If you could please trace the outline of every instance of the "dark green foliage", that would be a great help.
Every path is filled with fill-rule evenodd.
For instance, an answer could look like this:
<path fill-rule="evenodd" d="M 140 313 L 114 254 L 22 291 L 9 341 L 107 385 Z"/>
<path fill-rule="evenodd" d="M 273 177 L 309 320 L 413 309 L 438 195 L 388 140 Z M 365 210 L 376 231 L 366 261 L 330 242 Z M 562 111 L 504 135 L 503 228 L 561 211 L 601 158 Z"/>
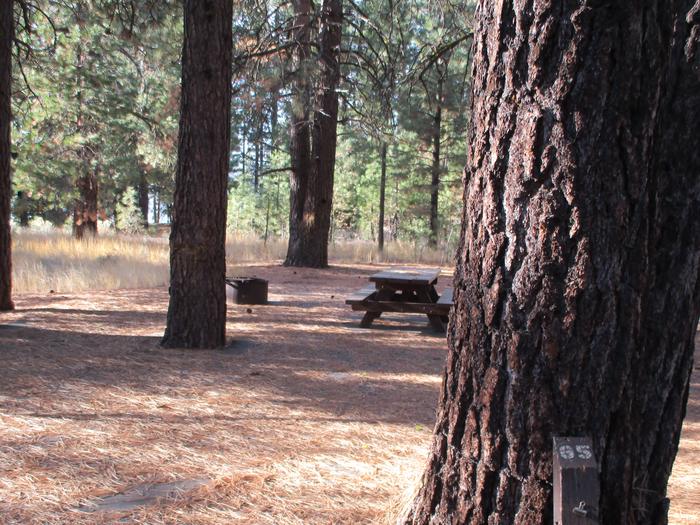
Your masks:
<path fill-rule="evenodd" d="M 149 225 L 154 222 L 154 205 L 157 201 L 156 216 L 168 222 L 172 198 L 179 101 L 179 66 L 183 22 L 176 2 L 133 2 L 76 0 L 68 2 L 38 2 L 46 15 L 32 11 L 32 32 L 23 36 L 32 52 L 15 65 L 14 121 L 14 148 L 18 155 L 14 168 L 13 214 L 15 222 L 25 224 L 36 216 L 59 226 L 70 220 L 79 193 L 75 183 L 87 172 L 98 172 L 100 218 L 116 223 L 118 206 L 128 188 L 143 188 L 144 179 L 149 198 Z M 346 4 L 342 43 L 339 128 L 331 233 L 334 238 L 377 239 L 382 143 L 387 144 L 384 231 L 386 239 L 425 241 L 430 235 L 431 175 L 437 82 L 441 76 L 443 81 L 438 227 L 438 239 L 448 244 L 456 242 L 460 175 L 465 162 L 466 88 L 469 81 L 470 13 L 468 1 L 449 2 L 368 0 Z M 289 116 L 292 110 L 291 83 L 292 74 L 313 74 L 315 64 L 302 64 L 299 72 L 292 71 L 290 38 L 291 4 L 277 0 L 262 2 L 237 1 L 234 7 L 233 89 L 231 130 L 229 231 L 266 237 L 289 234 Z"/>

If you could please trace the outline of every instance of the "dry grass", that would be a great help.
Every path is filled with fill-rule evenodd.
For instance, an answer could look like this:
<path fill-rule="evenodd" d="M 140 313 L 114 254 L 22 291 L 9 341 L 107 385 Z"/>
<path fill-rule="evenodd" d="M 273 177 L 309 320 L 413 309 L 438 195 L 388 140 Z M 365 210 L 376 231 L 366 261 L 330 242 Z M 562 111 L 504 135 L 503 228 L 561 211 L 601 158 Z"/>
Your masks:
<path fill-rule="evenodd" d="M 375 243 L 357 240 L 332 243 L 329 249 L 329 258 L 334 262 L 350 264 L 354 263 L 369 264 L 379 263 L 400 264 L 421 264 L 443 266 L 450 266 L 454 263 L 452 250 L 440 248 L 434 249 L 429 247 L 423 243 L 417 243 L 397 241 L 387 243 L 383 252 L 378 251 Z"/>
<path fill-rule="evenodd" d="M 13 234 L 14 289 L 16 293 L 59 292 L 157 287 L 166 285 L 169 277 L 169 261 L 168 242 L 166 237 L 130 236 L 103 234 L 96 238 L 77 241 L 68 234 L 57 232 L 37 232 L 17 230 Z M 445 250 L 432 250 L 420 244 L 395 242 L 388 244 L 384 253 L 379 253 L 373 243 L 365 241 L 345 241 L 330 245 L 330 257 L 333 263 L 415 263 L 450 265 L 451 255 Z M 259 263 L 281 261 L 285 256 L 287 245 L 285 239 L 271 239 L 266 243 L 254 236 L 235 236 L 227 240 L 228 264 Z"/>
<path fill-rule="evenodd" d="M 143 237 L 135 238 L 113 235 L 104 235 L 97 238 L 79 241 L 64 233 L 47 233 L 15 232 L 13 236 L 13 286 L 16 293 L 58 291 L 56 292 L 162 286 L 167 283 L 169 258 L 167 241 L 163 239 Z"/>

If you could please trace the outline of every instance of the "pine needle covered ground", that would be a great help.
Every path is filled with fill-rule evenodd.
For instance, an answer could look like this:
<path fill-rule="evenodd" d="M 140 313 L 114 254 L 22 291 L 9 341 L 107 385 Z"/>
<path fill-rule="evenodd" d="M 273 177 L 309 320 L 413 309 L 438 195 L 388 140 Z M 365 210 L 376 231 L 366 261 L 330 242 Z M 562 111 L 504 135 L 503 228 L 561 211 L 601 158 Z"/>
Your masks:
<path fill-rule="evenodd" d="M 18 310 L 0 317 L 0 524 L 83 524 L 106 523 L 175 524 L 331 524 L 392 523 L 405 505 L 424 465 L 434 417 L 445 350 L 444 339 L 428 330 L 424 316 L 386 316 L 371 330 L 358 329 L 360 315 L 342 304 L 345 296 L 365 283 L 378 266 L 337 266 L 325 271 L 291 269 L 272 266 L 230 268 L 230 274 L 257 275 L 270 280 L 271 305 L 250 307 L 229 305 L 229 334 L 234 342 L 222 351 L 162 350 L 157 344 L 164 328 L 167 293 L 165 287 L 104 292 L 18 294 Z M 700 520 L 700 380 L 696 371 L 681 448 L 671 484 L 671 523 L 690 524 Z M 101 498 L 159 484 L 188 482 L 192 487 L 136 509 L 94 511 Z M 446 270 L 437 288 L 450 284 Z"/>

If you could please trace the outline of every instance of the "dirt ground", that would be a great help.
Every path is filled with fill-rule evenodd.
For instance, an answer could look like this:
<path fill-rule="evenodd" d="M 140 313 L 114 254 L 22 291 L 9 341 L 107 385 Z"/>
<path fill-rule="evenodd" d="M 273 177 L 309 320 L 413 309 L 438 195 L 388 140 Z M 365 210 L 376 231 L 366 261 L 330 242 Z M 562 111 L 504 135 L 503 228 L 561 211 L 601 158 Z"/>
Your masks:
<path fill-rule="evenodd" d="M 367 276 L 379 269 L 375 266 L 337 266 L 323 272 L 266 266 L 239 268 L 231 273 L 269 278 L 271 305 L 250 307 L 229 305 L 229 334 L 234 342 L 222 351 L 164 350 L 157 345 L 164 326 L 168 292 L 163 289 L 17 296 L 17 312 L 0 315 L 0 524 L 92 524 L 96 523 L 201 524 L 332 524 L 392 523 L 408 499 L 424 464 L 432 427 L 446 345 L 443 337 L 429 330 L 424 316 L 386 315 L 371 331 L 358 328 L 360 315 L 344 305 L 344 296 L 366 284 Z M 700 374 L 697 363 L 682 442 L 670 486 L 671 524 L 700 524 Z M 188 491 L 174 492 L 156 504 L 130 509 L 100 511 L 108 496 L 135 489 L 142 495 L 157 483 L 186 483 Z M 437 288 L 450 283 L 446 271 Z"/>

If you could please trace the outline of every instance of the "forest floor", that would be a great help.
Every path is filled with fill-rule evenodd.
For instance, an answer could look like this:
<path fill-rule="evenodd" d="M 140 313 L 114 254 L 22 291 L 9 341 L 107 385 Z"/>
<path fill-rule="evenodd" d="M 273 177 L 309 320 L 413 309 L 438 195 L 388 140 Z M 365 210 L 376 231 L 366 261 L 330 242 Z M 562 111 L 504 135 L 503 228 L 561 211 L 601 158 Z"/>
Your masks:
<path fill-rule="evenodd" d="M 336 266 L 324 271 L 289 269 L 271 265 L 231 269 L 230 274 L 256 275 L 270 280 L 270 306 L 230 306 L 228 331 L 233 343 L 221 351 L 166 350 L 157 346 L 164 327 L 167 298 L 166 288 L 100 292 L 20 294 L 16 297 L 17 311 L 0 315 L 0 524 L 92 524 L 96 523 L 201 524 L 337 524 L 392 523 L 408 500 L 426 462 L 446 347 L 443 336 L 431 332 L 424 316 L 386 315 L 370 331 L 358 328 L 360 316 L 344 304 L 344 297 L 365 283 L 379 265 Z M 682 442 L 670 486 L 672 525 L 700 522 L 700 371 L 697 362 Z M 437 288 L 441 289 L 451 281 L 446 270 Z"/>

